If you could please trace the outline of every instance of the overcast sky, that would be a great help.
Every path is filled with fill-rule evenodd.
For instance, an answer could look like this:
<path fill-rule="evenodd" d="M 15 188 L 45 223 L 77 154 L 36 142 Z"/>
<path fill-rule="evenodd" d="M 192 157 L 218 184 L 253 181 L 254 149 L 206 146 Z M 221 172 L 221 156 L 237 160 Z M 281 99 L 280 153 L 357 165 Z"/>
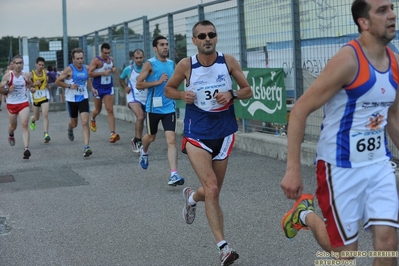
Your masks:
<path fill-rule="evenodd" d="M 114 24 L 122 23 L 145 15 L 149 18 L 156 17 L 164 14 L 200 4 L 201 0 L 70 0 L 66 0 L 67 10 L 67 32 L 69 36 L 80 36 L 105 28 Z M 19 37 L 57 37 L 63 35 L 62 0 L 0 0 L 0 37 L 8 36 Z M 210 0 L 202 0 L 204 4 L 212 1 Z"/>

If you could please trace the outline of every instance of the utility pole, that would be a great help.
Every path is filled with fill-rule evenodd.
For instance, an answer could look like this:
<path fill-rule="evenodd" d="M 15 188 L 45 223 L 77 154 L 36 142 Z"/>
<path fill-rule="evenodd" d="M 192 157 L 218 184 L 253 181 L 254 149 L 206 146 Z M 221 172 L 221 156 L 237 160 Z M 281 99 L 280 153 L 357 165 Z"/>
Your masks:
<path fill-rule="evenodd" d="M 7 64 L 9 64 L 11 61 L 13 57 L 12 48 L 12 38 L 10 35 L 9 40 L 10 40 L 9 43 L 9 53 L 8 60 Z"/>
<path fill-rule="evenodd" d="M 63 52 L 64 66 L 64 70 L 68 65 L 68 44 L 67 25 L 67 13 L 66 0 L 62 0 L 63 19 Z"/>

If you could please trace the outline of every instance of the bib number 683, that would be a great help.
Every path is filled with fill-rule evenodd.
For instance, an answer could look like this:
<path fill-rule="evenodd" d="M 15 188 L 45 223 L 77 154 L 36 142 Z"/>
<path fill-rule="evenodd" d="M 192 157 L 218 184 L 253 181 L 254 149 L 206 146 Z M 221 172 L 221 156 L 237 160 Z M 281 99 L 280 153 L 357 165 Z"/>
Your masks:
<path fill-rule="evenodd" d="M 381 146 L 381 136 L 377 136 L 376 138 L 372 137 L 366 139 L 364 138 L 360 139 L 356 144 L 356 148 L 358 152 L 364 152 L 365 150 L 370 151 L 374 151 L 375 149 L 379 149 Z"/>

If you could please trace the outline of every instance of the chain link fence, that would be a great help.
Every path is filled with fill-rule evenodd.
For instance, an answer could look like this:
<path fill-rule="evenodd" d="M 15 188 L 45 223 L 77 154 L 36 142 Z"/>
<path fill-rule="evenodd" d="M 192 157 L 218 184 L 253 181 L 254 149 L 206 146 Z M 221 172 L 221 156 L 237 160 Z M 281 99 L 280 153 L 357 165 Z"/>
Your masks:
<path fill-rule="evenodd" d="M 152 39 L 158 35 L 162 35 L 168 38 L 170 53 L 169 57 L 177 63 L 182 58 L 196 54 L 197 51 L 191 40 L 191 28 L 197 22 L 206 18 L 214 23 L 218 32 L 217 51 L 234 55 L 244 68 L 280 68 L 284 69 L 288 113 L 297 98 L 301 96 L 317 77 L 330 59 L 345 43 L 358 36 L 357 28 L 352 20 L 351 11 L 351 1 L 343 0 L 220 0 L 194 6 L 152 18 L 145 16 L 109 26 L 81 36 L 69 37 L 68 46 L 70 50 L 76 47 L 82 47 L 85 52 L 85 61 L 87 65 L 98 54 L 102 43 L 106 42 L 111 45 L 111 53 L 118 71 L 114 77 L 116 93 L 115 104 L 126 105 L 125 95 L 118 82 L 120 72 L 129 64 L 129 52 L 140 47 L 145 53 L 146 59 L 154 56 L 151 43 Z M 314 142 L 318 140 L 323 115 L 321 108 L 308 117 L 304 141 Z M 275 134 L 276 130 L 269 121 L 240 121 L 241 130 L 248 132 L 253 131 Z M 49 52 L 49 46 L 44 40 L 29 40 L 29 42 L 37 42 L 39 47 L 31 60 L 40 53 Z M 56 52 L 54 64 L 60 66 L 62 47 Z M 398 52 L 398 37 L 389 44 L 394 51 Z M 398 0 L 392 0 L 397 14 Z M 390 144 L 395 157 L 398 157 L 396 149 Z M 59 38 L 54 40 L 48 38 L 47 42 L 63 40 Z M 178 103 L 178 107 L 183 108 L 184 104 Z"/>

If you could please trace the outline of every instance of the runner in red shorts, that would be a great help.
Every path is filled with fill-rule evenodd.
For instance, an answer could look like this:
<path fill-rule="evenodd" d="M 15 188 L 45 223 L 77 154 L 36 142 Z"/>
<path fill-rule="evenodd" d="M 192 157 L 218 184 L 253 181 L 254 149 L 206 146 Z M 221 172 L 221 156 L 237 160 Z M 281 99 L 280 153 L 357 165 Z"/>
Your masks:
<path fill-rule="evenodd" d="M 14 131 L 17 129 L 17 117 L 19 116 L 21 122 L 24 147 L 23 159 L 29 159 L 31 153 L 29 150 L 29 139 L 30 137 L 28 128 L 29 116 L 30 111 L 29 106 L 28 90 L 31 90 L 31 74 L 22 72 L 24 63 L 21 55 L 17 55 L 13 58 L 14 68 L 5 74 L 0 84 L 0 93 L 5 95 L 7 103 L 7 107 L 9 120 L 9 134 L 8 141 L 11 146 L 15 145 Z"/>

